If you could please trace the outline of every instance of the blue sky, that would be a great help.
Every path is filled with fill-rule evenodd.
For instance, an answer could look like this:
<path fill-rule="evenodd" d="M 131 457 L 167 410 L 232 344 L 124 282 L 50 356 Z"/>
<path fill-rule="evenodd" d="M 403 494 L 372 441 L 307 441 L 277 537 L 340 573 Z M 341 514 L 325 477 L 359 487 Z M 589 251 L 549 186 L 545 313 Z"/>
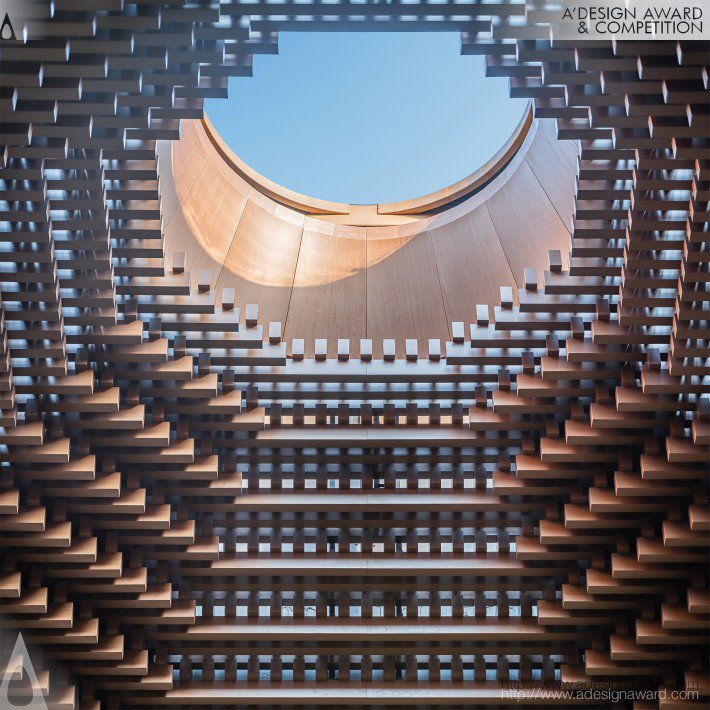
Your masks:
<path fill-rule="evenodd" d="M 389 202 L 418 196 L 448 185 L 472 172 L 495 154 L 517 125 L 527 102 L 508 98 L 507 79 L 485 77 L 483 57 L 460 55 L 460 41 L 458 33 L 301 33 L 283 32 L 279 39 L 279 54 L 254 57 L 253 77 L 230 79 L 229 100 L 207 100 L 206 111 L 219 132 L 241 159 L 270 179 L 286 187 L 318 198 L 357 203 Z"/>

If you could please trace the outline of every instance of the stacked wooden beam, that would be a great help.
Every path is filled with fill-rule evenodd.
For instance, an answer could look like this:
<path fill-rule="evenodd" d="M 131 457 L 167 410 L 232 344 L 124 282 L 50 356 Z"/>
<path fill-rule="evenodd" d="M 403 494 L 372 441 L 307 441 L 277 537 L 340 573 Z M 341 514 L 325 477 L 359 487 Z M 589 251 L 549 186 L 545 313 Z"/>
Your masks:
<path fill-rule="evenodd" d="M 28 40 L 2 40 L 2 299 L 0 353 L 0 505 L 2 657 L 6 660 L 19 630 L 29 646 L 49 708 L 491 706 L 544 705 L 610 707 L 609 699 L 573 697 L 559 683 L 611 683 L 621 678 L 669 692 L 633 705 L 638 710 L 698 706 L 707 700 L 708 544 L 708 211 L 707 46 L 668 42 L 551 46 L 544 25 L 517 23 L 525 8 L 516 3 L 385 6 L 300 6 L 255 4 L 83 3 L 61 0 L 27 27 Z M 260 323 L 257 303 L 238 313 L 231 296 L 210 291 L 209 278 L 190 279 L 190 264 L 164 264 L 156 141 L 178 139 L 180 119 L 200 117 L 204 97 L 226 95 L 227 76 L 247 73 L 252 53 L 273 50 L 276 31 L 332 22 L 335 30 L 365 15 L 378 27 L 464 30 L 464 51 L 486 53 L 490 74 L 510 76 L 512 93 L 533 98 L 537 115 L 556 118 L 559 138 L 580 140 L 578 183 L 569 271 L 554 251 L 540 289 L 537 273 L 527 273 L 516 300 L 506 287 L 491 315 L 482 303 L 473 324 L 453 323 L 449 343 L 378 343 L 338 344 L 336 359 L 321 342 L 308 359 L 301 340 L 284 341 L 279 323 Z M 695 701 L 670 697 L 673 690 L 698 692 Z"/>

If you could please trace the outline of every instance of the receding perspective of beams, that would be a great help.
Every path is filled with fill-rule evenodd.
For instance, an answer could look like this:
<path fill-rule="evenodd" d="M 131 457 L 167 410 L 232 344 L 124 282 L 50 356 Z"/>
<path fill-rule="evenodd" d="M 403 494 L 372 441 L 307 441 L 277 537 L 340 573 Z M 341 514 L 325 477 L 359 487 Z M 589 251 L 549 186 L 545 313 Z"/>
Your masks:
<path fill-rule="evenodd" d="M 386 3 L 78 2 L 59 0 L 50 5 L 25 3 L 31 17 L 13 21 L 16 38 L 0 39 L 0 549 L 0 677 L 13 707 L 28 704 L 31 675 L 14 672 L 20 633 L 48 710 L 295 708 L 600 708 L 616 710 L 692 710 L 708 703 L 710 381 L 708 42 L 550 42 L 550 27 L 518 2 Z M 463 53 L 484 53 L 489 73 L 509 78 L 511 94 L 531 99 L 530 125 L 490 180 L 475 176 L 450 192 L 394 205 L 359 208 L 288 194 L 236 165 L 202 123 L 205 97 L 225 97 L 229 75 L 248 75 L 253 53 L 274 51 L 279 31 L 354 27 L 365 30 L 460 30 Z M 648 689 L 645 699 L 569 694 L 569 683 L 611 691 Z"/>

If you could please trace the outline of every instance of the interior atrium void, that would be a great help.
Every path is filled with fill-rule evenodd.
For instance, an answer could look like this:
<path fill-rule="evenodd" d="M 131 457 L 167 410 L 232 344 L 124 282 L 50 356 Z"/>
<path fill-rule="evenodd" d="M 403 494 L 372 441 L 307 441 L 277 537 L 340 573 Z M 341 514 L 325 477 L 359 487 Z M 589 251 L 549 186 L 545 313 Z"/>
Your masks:
<path fill-rule="evenodd" d="M 510 97 L 507 78 L 486 75 L 484 56 L 462 54 L 459 32 L 287 32 L 280 34 L 278 53 L 254 57 L 253 76 L 231 78 L 228 99 L 209 99 L 204 107 L 216 130 L 236 154 L 252 168 L 274 182 L 299 193 L 334 201 L 367 204 L 398 201 L 425 195 L 452 184 L 485 165 L 513 133 L 527 107 L 527 99 Z"/>

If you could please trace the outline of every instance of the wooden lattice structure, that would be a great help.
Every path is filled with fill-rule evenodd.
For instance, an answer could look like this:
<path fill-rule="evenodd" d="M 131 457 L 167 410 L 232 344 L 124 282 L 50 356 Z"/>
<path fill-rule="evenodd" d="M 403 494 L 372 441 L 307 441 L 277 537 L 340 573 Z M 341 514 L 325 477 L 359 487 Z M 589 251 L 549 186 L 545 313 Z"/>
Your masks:
<path fill-rule="evenodd" d="M 2 41 L 0 401 L 0 512 L 2 629 L 24 634 L 50 708 L 241 707 L 516 707 L 522 703 L 583 707 L 681 708 L 704 705 L 708 696 L 708 447 L 710 436 L 708 321 L 708 45 L 682 42 L 550 43 L 546 25 L 520 21 L 526 9 L 518 3 L 358 4 L 183 3 L 55 0 L 51 17 L 39 6 L 24 39 Z M 499 305 L 470 304 L 471 322 L 453 322 L 449 341 L 340 342 L 330 358 L 327 345 L 284 339 L 279 323 L 260 323 L 258 303 L 235 309 L 233 296 L 190 281 L 190 265 L 164 261 L 157 141 L 179 139 L 180 120 L 201 118 L 204 98 L 225 96 L 228 76 L 247 74 L 254 53 L 273 51 L 277 31 L 328 23 L 335 29 L 352 25 L 461 31 L 464 53 L 485 53 L 489 74 L 510 77 L 511 94 L 532 98 L 536 117 L 555 119 L 558 138 L 580 143 L 569 271 L 554 250 L 545 273 L 524 272 L 519 293 L 503 287 Z M 622 681 L 669 691 L 656 700 L 540 698 L 535 683 Z M 696 702 L 671 699 L 671 689 L 698 691 Z"/>

